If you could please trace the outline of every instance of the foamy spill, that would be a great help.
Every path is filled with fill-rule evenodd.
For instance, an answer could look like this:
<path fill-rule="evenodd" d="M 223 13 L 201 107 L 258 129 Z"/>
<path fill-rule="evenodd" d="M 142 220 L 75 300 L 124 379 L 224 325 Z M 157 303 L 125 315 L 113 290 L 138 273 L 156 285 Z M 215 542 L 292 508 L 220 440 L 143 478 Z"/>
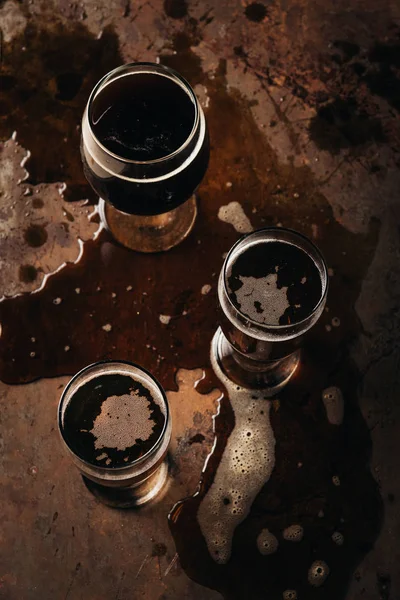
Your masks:
<path fill-rule="evenodd" d="M 147 398 L 141 396 L 137 391 L 119 396 L 111 396 L 104 401 L 101 407 L 101 412 L 96 418 L 91 432 L 96 439 L 94 444 L 96 449 L 109 448 L 124 450 L 134 445 L 139 438 L 144 441 L 149 438 L 153 431 L 155 423 L 151 418 L 150 404 Z"/>
<path fill-rule="evenodd" d="M 271 403 L 263 398 L 259 391 L 242 388 L 232 383 L 222 372 L 214 357 L 214 352 L 211 352 L 211 363 L 215 373 L 227 390 L 235 418 L 235 425 L 228 440 L 212 484 L 199 506 L 197 518 L 211 556 L 217 563 L 224 564 L 230 559 L 233 535 L 236 528 L 248 515 L 253 501 L 270 476 L 275 465 L 275 440 L 269 417 Z"/>
<path fill-rule="evenodd" d="M 257 545 L 259 552 L 263 555 L 269 555 L 275 553 L 278 548 L 279 543 L 275 535 L 271 533 L 268 529 L 264 528 L 260 533 L 257 538 Z"/>
<path fill-rule="evenodd" d="M 308 580 L 311 585 L 315 587 L 319 587 L 324 583 L 330 572 L 328 565 L 324 561 L 316 560 L 311 566 L 308 573 Z"/>
<path fill-rule="evenodd" d="M 323 391 L 322 398 L 326 411 L 328 420 L 331 424 L 336 425 L 341 425 L 343 421 L 344 413 L 344 402 L 343 395 L 340 389 L 337 387 L 332 386 L 332 387 L 327 388 Z"/>
<path fill-rule="evenodd" d="M 163 324 L 168 325 L 170 322 L 172 317 L 170 315 L 166 315 L 160 314 L 159 317 L 160 322 Z"/>
<path fill-rule="evenodd" d="M 300 525 L 293 525 L 286 528 L 283 532 L 283 538 L 288 541 L 296 542 L 300 542 L 303 539 L 304 531 L 303 527 Z"/>
<path fill-rule="evenodd" d="M 202 286 L 201 290 L 201 294 L 203 295 L 207 295 L 211 290 L 212 285 L 206 284 Z"/>
<path fill-rule="evenodd" d="M 239 202 L 233 201 L 226 205 L 220 207 L 218 214 L 218 218 L 222 221 L 231 224 L 238 233 L 248 233 L 253 231 L 253 228 L 251 224 L 242 207 Z"/>

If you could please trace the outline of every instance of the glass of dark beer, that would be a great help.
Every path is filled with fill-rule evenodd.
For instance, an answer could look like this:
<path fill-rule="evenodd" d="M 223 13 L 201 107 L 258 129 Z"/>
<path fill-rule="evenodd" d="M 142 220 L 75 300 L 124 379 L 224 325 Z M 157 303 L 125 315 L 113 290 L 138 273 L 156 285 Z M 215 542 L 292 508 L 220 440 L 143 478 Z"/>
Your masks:
<path fill-rule="evenodd" d="M 168 478 L 167 451 L 171 435 L 171 422 L 166 395 L 162 387 L 150 373 L 135 364 L 122 361 L 102 361 L 86 367 L 74 376 L 64 389 L 59 403 L 58 422 L 62 439 L 84 479 L 85 484 L 95 496 L 108 505 L 121 508 L 140 506 L 154 499 L 164 486 Z"/>
<path fill-rule="evenodd" d="M 208 166 L 209 148 L 207 128 L 203 111 L 192 88 L 184 78 L 168 67 L 151 63 L 133 63 L 118 67 L 103 77 L 91 92 L 83 117 L 81 151 L 85 176 L 99 197 L 99 211 L 104 225 L 121 244 L 140 252 L 153 252 L 167 250 L 181 242 L 191 231 L 197 214 L 196 199 L 194 193 L 204 176 Z"/>
<path fill-rule="evenodd" d="M 225 260 L 219 279 L 218 294 L 221 311 L 221 322 L 212 342 L 212 356 L 230 379 L 247 388 L 263 388 L 268 395 L 274 395 L 289 381 L 299 364 L 301 344 L 305 335 L 321 316 L 326 302 L 328 283 L 327 267 L 322 254 L 312 242 L 301 234 L 288 229 L 271 227 L 258 230 L 243 237 L 232 247 Z"/>

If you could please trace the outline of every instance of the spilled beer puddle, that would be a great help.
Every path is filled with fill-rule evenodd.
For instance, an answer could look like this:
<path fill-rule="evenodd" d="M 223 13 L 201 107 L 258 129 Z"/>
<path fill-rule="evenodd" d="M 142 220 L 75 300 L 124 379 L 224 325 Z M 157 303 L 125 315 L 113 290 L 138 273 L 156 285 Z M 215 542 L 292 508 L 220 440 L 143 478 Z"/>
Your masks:
<path fill-rule="evenodd" d="M 169 515 L 170 527 L 184 571 L 195 581 L 218 591 L 226 598 L 234 600 L 243 598 L 258 599 L 267 596 L 273 599 L 314 598 L 333 600 L 343 599 L 354 570 L 364 555 L 373 545 L 379 530 L 382 512 L 379 490 L 368 468 L 368 430 L 357 407 L 356 393 L 358 376 L 354 365 L 347 359 L 335 363 L 335 346 L 327 346 L 321 357 L 321 338 L 324 328 L 318 324 L 303 353 L 300 367 L 287 387 L 273 400 L 265 399 L 260 391 L 246 390 L 228 381 L 212 359 L 213 372 L 209 371 L 202 391 L 217 386 L 224 391 L 214 421 L 215 438 L 213 448 L 205 463 L 198 489 L 192 496 L 177 503 Z M 334 382 L 336 393 L 344 398 L 344 419 L 333 422 L 324 405 L 328 383 Z"/>

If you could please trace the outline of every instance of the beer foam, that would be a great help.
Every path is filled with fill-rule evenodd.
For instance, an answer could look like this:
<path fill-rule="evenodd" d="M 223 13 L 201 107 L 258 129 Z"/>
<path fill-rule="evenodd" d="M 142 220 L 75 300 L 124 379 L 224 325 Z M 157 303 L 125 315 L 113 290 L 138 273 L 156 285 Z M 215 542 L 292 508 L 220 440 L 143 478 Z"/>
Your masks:
<path fill-rule="evenodd" d="M 298 596 L 297 597 L 297 592 L 294 590 L 285 590 L 283 594 L 283 600 L 297 600 Z"/>
<path fill-rule="evenodd" d="M 290 306 L 287 296 L 288 287 L 283 286 L 278 288 L 277 281 L 278 277 L 277 273 L 271 273 L 264 277 L 258 278 L 250 276 L 239 276 L 238 279 L 244 284 L 235 293 L 237 302 L 242 312 L 256 322 L 271 325 L 279 325 L 279 320 Z"/>
<path fill-rule="evenodd" d="M 222 221 L 231 224 L 238 233 L 249 233 L 253 231 L 253 228 L 240 203 L 235 201 L 233 201 L 228 204 L 220 207 L 218 213 L 218 218 Z"/>
<path fill-rule="evenodd" d="M 159 317 L 160 322 L 163 324 L 168 325 L 170 322 L 172 317 L 170 315 L 166 315 L 160 314 Z"/>
<path fill-rule="evenodd" d="M 150 403 L 146 397 L 142 396 L 137 392 L 132 392 L 129 394 L 125 394 L 121 396 L 112 396 L 106 399 L 102 404 L 100 413 L 95 420 L 91 432 L 96 439 L 94 445 L 96 449 L 111 448 L 120 450 L 124 450 L 134 445 L 139 438 L 143 441 L 148 439 L 152 433 L 155 425 L 155 421 L 151 417 Z"/>
<path fill-rule="evenodd" d="M 219 564 L 226 564 L 230 558 L 232 541 L 235 529 L 248 515 L 253 501 L 263 486 L 269 479 L 275 464 L 275 440 L 269 417 L 271 403 L 263 398 L 259 391 L 246 389 L 236 385 L 223 374 L 211 351 L 211 363 L 215 373 L 227 390 L 235 419 L 235 425 L 230 435 L 215 474 L 213 482 L 200 504 L 197 516 L 199 525 L 211 556 Z"/>
<path fill-rule="evenodd" d="M 260 533 L 257 538 L 257 545 L 259 552 L 263 555 L 269 555 L 275 553 L 278 548 L 279 543 L 275 535 L 270 532 L 266 527 Z"/>
<path fill-rule="evenodd" d="M 309 570 L 308 575 L 308 580 L 310 584 L 315 587 L 320 587 L 324 583 L 330 572 L 328 565 L 324 561 L 318 560 L 314 561 Z"/>
<path fill-rule="evenodd" d="M 342 546 L 344 542 L 344 537 L 342 533 L 336 531 L 332 534 L 332 538 L 333 542 L 339 546 Z"/>
<path fill-rule="evenodd" d="M 336 425 L 341 425 L 343 421 L 344 411 L 344 402 L 343 395 L 341 391 L 338 387 L 334 386 L 327 388 L 323 391 L 322 398 L 325 407 L 328 420 L 331 424 Z"/>
<path fill-rule="evenodd" d="M 283 538 L 288 541 L 296 542 L 300 542 L 303 539 L 304 531 L 303 527 L 300 525 L 295 525 L 297 524 L 287 527 L 283 532 Z"/>

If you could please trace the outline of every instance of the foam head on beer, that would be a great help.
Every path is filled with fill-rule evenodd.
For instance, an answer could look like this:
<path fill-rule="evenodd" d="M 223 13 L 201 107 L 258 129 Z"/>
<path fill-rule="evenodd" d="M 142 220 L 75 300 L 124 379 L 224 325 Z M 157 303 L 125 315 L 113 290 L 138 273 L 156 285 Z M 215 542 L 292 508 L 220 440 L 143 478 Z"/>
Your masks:
<path fill-rule="evenodd" d="M 304 250 L 293 244 L 285 241 L 265 240 L 259 239 L 248 245 L 244 245 L 242 251 L 236 255 L 229 265 L 227 271 L 227 286 L 230 299 L 237 309 L 244 315 L 253 321 L 262 325 L 274 326 L 295 324 L 308 317 L 318 305 L 323 292 L 323 285 L 320 272 L 313 259 Z"/>
<path fill-rule="evenodd" d="M 132 366 L 121 363 L 100 363 L 87 371 L 87 375 L 72 381 L 66 393 L 61 416 L 62 434 L 68 446 L 79 458 L 97 467 L 118 468 L 126 466 L 146 455 L 158 442 L 162 435 L 166 420 L 166 406 L 163 395 L 145 372 Z"/>

